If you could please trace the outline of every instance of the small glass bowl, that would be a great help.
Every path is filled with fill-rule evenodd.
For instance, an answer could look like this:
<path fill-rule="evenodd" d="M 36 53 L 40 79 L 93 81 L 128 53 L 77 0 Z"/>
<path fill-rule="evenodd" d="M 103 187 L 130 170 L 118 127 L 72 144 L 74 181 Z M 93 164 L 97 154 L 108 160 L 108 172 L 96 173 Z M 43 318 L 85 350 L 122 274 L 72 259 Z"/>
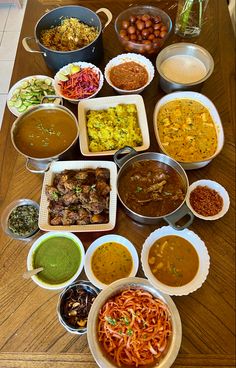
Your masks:
<path fill-rule="evenodd" d="M 140 5 L 131 7 L 130 7 L 119 14 L 115 21 L 115 29 L 118 39 L 123 46 L 126 51 L 138 53 L 151 55 L 152 54 L 157 54 L 160 49 L 163 45 L 168 37 L 171 31 L 172 27 L 172 23 L 171 19 L 167 13 L 160 9 L 154 6 L 146 5 Z M 133 15 L 137 16 L 141 16 L 146 14 L 150 15 L 154 17 L 159 16 L 161 17 L 161 21 L 167 28 L 166 35 L 162 38 L 158 38 L 156 42 L 153 42 L 149 44 L 142 44 L 131 41 L 121 37 L 120 33 L 122 26 L 122 21 L 127 20 Z"/>
<path fill-rule="evenodd" d="M 61 324 L 68 332 L 81 335 L 86 333 L 87 331 L 87 324 L 83 327 L 73 327 L 66 319 L 63 315 L 63 303 L 66 299 L 66 294 L 68 294 L 68 290 L 69 291 L 75 288 L 83 290 L 92 295 L 93 295 L 95 299 L 99 292 L 99 289 L 94 286 L 93 284 L 88 281 L 85 281 L 81 280 L 70 285 L 62 291 L 60 295 L 59 296 L 57 307 L 57 313 L 59 321 Z"/>
<path fill-rule="evenodd" d="M 28 199 L 20 199 L 12 202 L 3 210 L 1 217 L 1 224 L 2 228 L 6 234 L 14 239 L 25 241 L 31 241 L 39 230 L 38 224 L 37 227 L 27 236 L 22 236 L 15 234 L 9 229 L 8 222 L 10 216 L 13 210 L 17 208 L 18 207 L 25 205 L 31 205 L 38 209 L 39 212 L 39 204 L 36 202 L 32 200 Z"/>

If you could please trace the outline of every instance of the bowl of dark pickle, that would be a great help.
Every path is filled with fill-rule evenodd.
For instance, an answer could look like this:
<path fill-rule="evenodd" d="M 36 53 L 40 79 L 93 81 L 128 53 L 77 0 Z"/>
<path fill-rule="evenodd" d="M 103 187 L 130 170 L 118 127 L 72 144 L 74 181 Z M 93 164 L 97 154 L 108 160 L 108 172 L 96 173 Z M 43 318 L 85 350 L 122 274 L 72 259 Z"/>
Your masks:
<path fill-rule="evenodd" d="M 88 281 L 77 281 L 69 286 L 60 293 L 57 308 L 58 319 L 62 325 L 68 332 L 81 335 L 87 333 L 87 325 L 88 315 L 92 305 L 100 290 L 93 285 L 93 284 Z"/>
<path fill-rule="evenodd" d="M 15 239 L 29 241 L 34 237 L 39 230 L 38 224 L 39 210 L 39 204 L 33 200 L 27 199 L 20 199 L 14 201 L 7 206 L 3 211 L 1 217 L 1 225 L 6 234 Z"/>

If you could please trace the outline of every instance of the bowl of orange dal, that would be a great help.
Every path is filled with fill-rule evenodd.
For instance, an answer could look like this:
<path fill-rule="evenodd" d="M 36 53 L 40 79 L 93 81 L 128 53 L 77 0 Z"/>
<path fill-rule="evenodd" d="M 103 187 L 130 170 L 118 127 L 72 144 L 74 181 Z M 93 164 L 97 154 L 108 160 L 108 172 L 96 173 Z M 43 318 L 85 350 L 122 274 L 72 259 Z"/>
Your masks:
<path fill-rule="evenodd" d="M 44 103 L 31 108 L 16 119 L 11 129 L 11 138 L 13 145 L 18 152 L 27 158 L 26 166 L 29 171 L 39 173 L 44 173 L 49 167 L 51 162 L 58 159 L 60 155 L 66 152 L 77 140 L 79 133 L 79 129 L 77 120 L 74 114 L 67 108 L 63 106 L 50 103 Z"/>
<path fill-rule="evenodd" d="M 139 260 L 137 252 L 133 244 L 126 238 L 120 235 L 110 234 L 101 237 L 95 240 L 89 247 L 86 253 L 84 266 L 86 274 L 90 282 L 100 289 L 103 289 L 113 282 L 122 278 L 135 276 L 137 272 L 139 264 Z"/>
<path fill-rule="evenodd" d="M 152 232 L 143 244 L 141 255 L 141 261 L 143 270 L 150 283 L 159 290 L 166 294 L 179 296 L 188 294 L 195 291 L 200 288 L 206 279 L 209 271 L 210 263 L 210 259 L 207 248 L 204 243 L 197 234 L 190 230 L 186 229 L 178 231 L 169 226 L 165 226 Z"/>
<path fill-rule="evenodd" d="M 176 160 L 186 170 L 197 169 L 205 166 L 221 152 L 224 142 L 224 135 L 223 128 L 220 117 L 217 110 L 212 101 L 202 94 L 195 92 L 185 91 L 187 92 L 174 92 L 167 95 L 160 99 L 155 106 L 153 118 L 154 130 L 157 141 L 161 151 Z"/>

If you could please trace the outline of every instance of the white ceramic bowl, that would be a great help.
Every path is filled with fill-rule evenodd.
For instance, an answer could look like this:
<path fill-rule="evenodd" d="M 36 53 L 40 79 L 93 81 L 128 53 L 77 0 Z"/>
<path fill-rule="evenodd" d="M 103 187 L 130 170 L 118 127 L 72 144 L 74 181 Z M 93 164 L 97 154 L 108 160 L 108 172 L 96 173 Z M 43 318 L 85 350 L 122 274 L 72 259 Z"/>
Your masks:
<path fill-rule="evenodd" d="M 7 104 L 8 108 L 12 113 L 13 114 L 18 117 L 31 108 L 31 107 L 36 106 L 41 103 L 42 98 L 45 94 L 42 96 L 41 92 L 37 92 L 40 97 L 40 101 L 36 104 L 28 106 L 25 110 L 21 112 L 14 106 L 12 106 L 10 101 L 13 95 L 23 87 L 25 83 L 30 81 L 34 79 L 35 80 L 41 80 L 39 81 L 45 80 L 49 80 L 53 89 L 55 88 L 54 85 L 54 79 L 50 77 L 43 75 L 32 75 L 34 76 L 29 76 L 22 79 L 13 85 L 8 93 L 7 100 Z M 57 99 L 56 98 L 54 103 L 58 103 Z M 55 95 L 55 94 L 56 93 L 52 94 Z"/>
<path fill-rule="evenodd" d="M 166 304 L 171 315 L 172 331 L 165 355 L 163 357 L 153 368 L 170 368 L 176 359 L 181 344 L 182 334 L 182 329 L 180 317 L 177 309 L 172 299 L 168 295 L 164 294 L 151 285 L 149 281 L 143 278 L 133 277 L 129 277 L 114 282 L 102 291 L 96 298 L 90 310 L 88 319 L 87 336 L 89 347 L 94 358 L 100 368 L 118 368 L 118 365 L 110 359 L 108 357 L 102 349 L 100 342 L 98 340 L 98 316 L 101 309 L 108 299 L 120 293 L 124 290 L 132 288 L 133 289 L 141 289 L 151 293 L 154 297 L 159 299 Z"/>
<path fill-rule="evenodd" d="M 202 179 L 195 182 L 190 185 L 187 192 L 186 199 L 186 203 L 195 216 L 201 219 L 206 220 L 216 220 L 224 216 L 228 210 L 229 208 L 230 203 L 230 199 L 228 193 L 223 186 L 222 186 L 218 183 L 214 181 L 206 179 Z M 191 192 L 198 186 L 206 186 L 216 191 L 222 197 L 223 201 L 223 206 L 220 212 L 213 216 L 204 216 L 195 211 L 191 205 L 190 200 L 190 196 Z"/>
<path fill-rule="evenodd" d="M 135 95 L 124 95 L 118 96 L 100 97 L 92 99 L 86 100 L 80 102 L 78 108 L 78 118 L 80 130 L 80 138 L 79 140 L 81 153 L 85 156 L 104 156 L 113 155 L 118 149 L 94 152 L 90 151 L 89 146 L 89 140 L 87 128 L 87 124 L 86 115 L 89 110 L 106 110 L 110 107 L 115 107 L 120 104 L 135 104 L 137 111 L 137 118 L 139 127 L 141 131 L 142 139 L 142 145 L 137 147 L 133 147 L 137 152 L 143 151 L 148 149 L 150 145 L 149 131 L 148 124 L 144 102 L 143 97 L 137 94 Z"/>
<path fill-rule="evenodd" d="M 103 289 L 109 286 L 103 283 L 99 280 L 97 278 L 94 274 L 91 267 L 91 263 L 93 255 L 97 248 L 103 244 L 110 242 L 113 242 L 118 243 L 122 245 L 127 248 L 132 257 L 133 262 L 133 266 L 130 273 L 129 277 L 132 277 L 136 275 L 138 268 L 139 264 L 139 260 L 137 252 L 133 244 L 126 238 L 122 236 L 113 234 L 109 234 L 111 235 L 106 235 L 99 238 L 94 241 L 89 247 L 86 253 L 85 259 L 85 263 L 84 268 L 85 268 L 85 272 L 90 282 L 100 289 Z"/>
<path fill-rule="evenodd" d="M 217 136 L 217 147 L 216 151 L 212 156 L 207 159 L 201 161 L 193 162 L 182 162 L 178 161 L 185 170 L 189 170 L 201 168 L 205 166 L 210 163 L 212 159 L 218 155 L 222 149 L 224 144 L 224 135 L 223 128 L 220 117 L 216 108 L 212 102 L 204 95 L 197 92 L 193 92 L 187 91 L 189 92 L 174 92 L 167 95 L 160 99 L 157 103 L 154 110 L 153 118 L 154 130 L 155 134 L 160 150 L 164 153 L 168 155 L 160 140 L 159 134 L 157 126 L 157 119 L 159 111 L 162 106 L 171 101 L 178 99 L 189 99 L 194 100 L 202 104 L 208 109 L 215 124 Z"/>
<path fill-rule="evenodd" d="M 29 251 L 27 258 L 27 270 L 29 271 L 33 270 L 33 256 L 36 249 L 43 241 L 50 238 L 51 237 L 65 237 L 73 240 L 73 241 L 78 247 L 80 251 L 81 257 L 81 261 L 79 266 L 76 272 L 71 278 L 64 282 L 59 284 L 51 284 L 47 283 L 42 280 L 36 275 L 35 275 L 31 277 L 34 282 L 41 287 L 46 289 L 53 290 L 57 290 L 65 288 L 76 280 L 82 271 L 84 265 L 85 253 L 84 248 L 82 243 L 78 237 L 72 233 L 65 231 L 57 232 L 53 232 L 53 231 L 45 234 L 39 237 L 33 244 Z"/>
<path fill-rule="evenodd" d="M 138 54 L 132 53 L 128 53 L 126 54 L 122 54 L 117 56 L 109 61 L 105 68 L 104 74 L 107 82 L 112 88 L 120 94 L 136 94 L 140 93 L 150 84 L 153 79 L 155 71 L 153 66 L 149 59 L 148 59 L 144 56 Z M 112 83 L 110 79 L 110 71 L 113 67 L 130 61 L 136 62 L 145 68 L 148 74 L 148 79 L 147 83 L 143 86 L 137 89 L 133 90 L 126 90 L 118 88 L 112 84 Z"/>
<path fill-rule="evenodd" d="M 56 94 L 69 101 L 72 103 L 76 104 L 80 101 L 95 97 L 101 89 L 103 85 L 104 81 L 103 75 L 100 69 L 93 64 L 85 62 L 74 62 L 69 64 L 68 64 L 63 67 L 58 71 L 54 77 L 55 87 Z M 60 74 L 68 70 L 72 64 L 75 66 L 79 66 L 81 69 L 86 68 L 92 68 L 100 77 L 99 81 L 99 85 L 97 89 L 91 96 L 81 99 L 74 99 L 64 96 L 61 90 L 59 83 L 61 81 L 59 75 L 60 77 Z"/>
<path fill-rule="evenodd" d="M 117 167 L 115 163 L 110 161 L 81 161 L 58 161 L 54 162 L 50 165 L 50 169 L 45 173 L 42 188 L 40 204 L 39 219 L 39 229 L 46 231 L 60 231 L 83 232 L 88 232 L 107 231 L 111 230 L 115 227 L 116 219 L 117 197 L 116 183 L 117 177 Z M 109 169 L 110 173 L 110 184 L 111 188 L 109 202 L 109 222 L 105 223 L 97 224 L 75 225 L 51 225 L 49 219 L 49 213 L 48 206 L 49 202 L 46 195 L 46 185 L 52 185 L 55 175 L 62 172 L 64 170 L 68 170 L 95 169 L 99 167 Z"/>
<path fill-rule="evenodd" d="M 187 229 L 181 230 L 176 230 L 169 226 L 165 226 L 158 229 L 151 233 L 145 241 L 142 248 L 141 257 L 141 261 L 143 270 L 150 283 L 159 290 L 166 294 L 179 296 L 188 294 L 195 291 L 202 286 L 203 282 L 206 280 L 209 270 L 210 262 L 210 258 L 206 247 L 204 243 L 197 234 L 192 231 Z M 185 239 L 190 242 L 195 249 L 198 255 L 199 259 L 199 267 L 194 279 L 185 285 L 177 287 L 169 286 L 161 282 L 155 277 L 151 271 L 148 261 L 148 257 L 151 246 L 159 239 L 168 235 L 173 235 L 181 237 Z"/>

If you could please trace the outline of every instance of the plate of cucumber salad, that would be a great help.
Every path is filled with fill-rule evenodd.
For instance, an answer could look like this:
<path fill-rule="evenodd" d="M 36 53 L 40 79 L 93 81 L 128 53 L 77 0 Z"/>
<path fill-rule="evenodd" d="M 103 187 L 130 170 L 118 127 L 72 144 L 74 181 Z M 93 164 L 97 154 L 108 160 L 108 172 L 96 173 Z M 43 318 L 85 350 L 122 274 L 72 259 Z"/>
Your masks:
<path fill-rule="evenodd" d="M 44 96 L 45 97 L 44 102 L 54 102 L 57 100 L 55 96 L 54 82 L 53 78 L 47 76 L 39 75 L 30 76 L 20 80 L 11 88 L 8 94 L 7 101 L 7 105 L 9 109 L 14 115 L 18 117 L 32 107 L 41 103 Z M 52 98 L 48 98 L 45 96 L 52 96 Z"/>

